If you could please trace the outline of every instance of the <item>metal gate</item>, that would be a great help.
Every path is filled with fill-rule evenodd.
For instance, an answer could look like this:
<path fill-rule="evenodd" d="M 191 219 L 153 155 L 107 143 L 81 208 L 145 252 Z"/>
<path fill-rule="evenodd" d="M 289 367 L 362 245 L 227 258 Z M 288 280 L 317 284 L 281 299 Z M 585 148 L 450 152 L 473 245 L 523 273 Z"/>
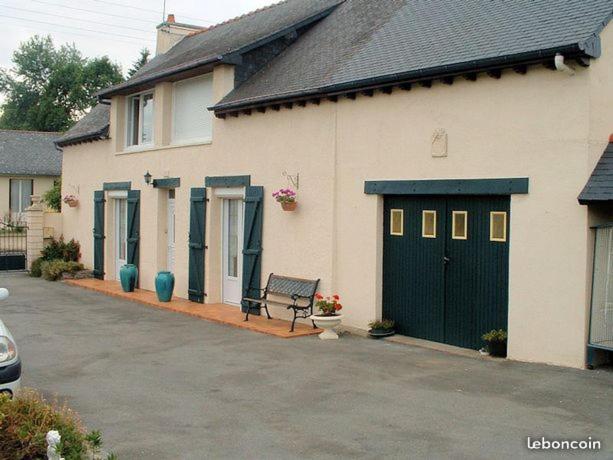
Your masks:
<path fill-rule="evenodd" d="M 19 270 L 26 270 L 27 239 L 27 224 L 23 221 L 6 220 L 4 221 L 0 220 L 0 271 Z"/>
<path fill-rule="evenodd" d="M 383 317 L 395 320 L 398 332 L 406 335 L 468 348 L 478 349 L 483 345 L 481 335 L 493 329 L 507 329 L 508 303 L 508 245 L 510 198 L 506 196 L 452 196 L 418 197 L 388 196 L 385 200 L 383 298 Z"/>

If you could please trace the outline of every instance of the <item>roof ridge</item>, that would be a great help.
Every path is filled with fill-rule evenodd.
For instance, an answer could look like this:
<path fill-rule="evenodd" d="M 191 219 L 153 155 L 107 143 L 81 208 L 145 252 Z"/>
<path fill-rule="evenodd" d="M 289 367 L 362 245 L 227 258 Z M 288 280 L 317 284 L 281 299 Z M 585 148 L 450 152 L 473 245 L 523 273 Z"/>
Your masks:
<path fill-rule="evenodd" d="M 267 10 L 274 8 L 290 1 L 291 0 L 282 0 L 275 3 L 256 9 L 235 17 L 226 20 L 221 22 L 202 29 L 202 30 L 192 32 L 187 36 L 192 36 L 204 33 L 217 28 L 237 21 L 247 17 L 253 16 Z"/>
<path fill-rule="evenodd" d="M 42 134 L 55 134 L 59 135 L 63 133 L 62 132 L 50 131 L 46 131 L 28 130 L 8 129 L 0 129 L 0 132 L 17 132 L 21 133 Z"/>

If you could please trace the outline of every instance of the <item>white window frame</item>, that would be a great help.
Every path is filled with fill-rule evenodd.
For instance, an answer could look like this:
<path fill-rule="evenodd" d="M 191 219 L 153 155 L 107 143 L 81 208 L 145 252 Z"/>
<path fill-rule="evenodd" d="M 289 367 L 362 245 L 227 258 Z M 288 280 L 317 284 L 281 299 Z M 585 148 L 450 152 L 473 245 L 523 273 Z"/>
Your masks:
<path fill-rule="evenodd" d="M 437 239 L 437 210 L 422 210 L 422 237 L 424 238 Z M 426 233 L 426 215 L 432 215 L 434 219 L 433 224 L 433 233 L 431 234 Z"/>
<path fill-rule="evenodd" d="M 175 95 L 177 86 L 189 81 L 199 79 L 204 80 L 206 79 L 211 81 L 211 94 L 213 90 L 213 76 L 211 72 L 206 74 L 178 81 L 173 84 L 171 127 L 171 145 L 176 146 L 198 144 L 205 144 L 212 143 L 213 139 L 213 124 L 214 118 L 211 113 L 211 134 L 208 136 L 183 140 L 177 139 L 175 118 L 176 114 L 176 107 L 177 99 Z"/>
<path fill-rule="evenodd" d="M 15 215 L 22 215 L 28 207 L 24 207 L 23 198 L 23 185 L 25 181 L 29 181 L 31 184 L 31 194 L 34 194 L 34 180 L 30 178 L 9 178 L 9 208 L 10 214 Z M 18 202 L 19 210 L 13 210 L 11 206 L 12 205 L 11 201 L 13 196 L 12 189 L 12 181 L 17 181 L 19 185 Z"/>
<path fill-rule="evenodd" d="M 125 146 L 126 150 L 137 149 L 153 146 L 155 139 L 155 97 L 154 90 L 148 90 L 133 94 L 126 97 L 126 104 L 125 111 L 126 115 L 125 132 Z M 145 143 L 141 141 L 142 137 L 144 121 L 143 112 L 143 106 L 144 96 L 148 95 L 152 96 L 154 114 L 152 118 L 151 141 Z M 134 144 L 130 144 L 132 131 L 132 120 L 131 113 L 132 101 L 135 97 L 139 97 L 139 112 L 138 143 Z"/>
<path fill-rule="evenodd" d="M 495 242 L 507 242 L 507 211 L 490 211 L 490 241 Z M 503 238 L 498 238 L 494 237 L 494 216 L 498 216 L 502 214 L 504 227 L 503 230 Z"/>
<path fill-rule="evenodd" d="M 468 240 L 468 211 L 452 211 L 452 239 L 457 240 Z M 464 236 L 456 236 L 456 222 L 455 215 L 464 215 Z"/>
<path fill-rule="evenodd" d="M 395 209 L 390 209 L 390 235 L 393 236 L 403 236 L 404 234 L 404 209 L 403 209 L 393 208 Z M 397 232 L 394 231 L 394 215 L 399 213 L 400 217 L 400 230 Z"/>

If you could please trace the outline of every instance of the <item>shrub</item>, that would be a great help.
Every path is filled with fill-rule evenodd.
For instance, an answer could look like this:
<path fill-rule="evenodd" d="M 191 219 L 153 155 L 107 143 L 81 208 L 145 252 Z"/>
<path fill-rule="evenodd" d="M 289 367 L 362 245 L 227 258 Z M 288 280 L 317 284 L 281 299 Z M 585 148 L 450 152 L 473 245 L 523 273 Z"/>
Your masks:
<path fill-rule="evenodd" d="M 487 333 L 482 336 L 482 339 L 487 342 L 506 342 L 508 335 L 506 331 L 502 329 L 498 330 L 493 330 Z"/>
<path fill-rule="evenodd" d="M 41 266 L 44 261 L 45 260 L 41 257 L 39 258 L 34 260 L 32 263 L 30 271 L 30 276 L 40 278 L 42 275 Z"/>
<path fill-rule="evenodd" d="M 55 281 L 61 278 L 63 273 L 74 273 L 84 269 L 83 265 L 77 262 L 71 261 L 66 261 L 57 259 L 55 260 L 47 261 L 43 261 L 41 265 L 41 271 L 42 277 L 46 280 L 51 281 Z"/>
<path fill-rule="evenodd" d="M 62 196 L 61 195 L 61 180 L 55 180 L 52 188 L 43 194 L 42 201 L 51 209 L 57 212 L 61 211 Z"/>
<path fill-rule="evenodd" d="M 384 320 L 376 320 L 369 323 L 369 327 L 374 330 L 393 330 L 394 328 L 395 322 L 392 320 L 382 319 Z"/>
<path fill-rule="evenodd" d="M 60 259 L 66 261 L 71 261 L 78 262 L 81 256 L 80 251 L 80 244 L 72 238 L 67 244 L 62 237 L 57 240 L 53 240 L 41 251 L 41 255 L 44 260 L 49 261 Z"/>
<path fill-rule="evenodd" d="M 1 458 L 14 459 L 39 459 L 47 458 L 46 453 L 47 446 L 45 437 L 48 431 L 57 430 L 61 437 L 60 448 L 62 457 L 68 460 L 79 460 L 87 457 L 94 448 L 88 439 L 98 438 L 99 434 L 93 435 L 87 435 L 83 426 L 77 415 L 64 404 L 60 405 L 56 402 L 50 403 L 44 400 L 41 395 L 32 390 L 22 390 L 16 394 L 14 399 L 7 395 L 0 395 L 0 448 Z"/>

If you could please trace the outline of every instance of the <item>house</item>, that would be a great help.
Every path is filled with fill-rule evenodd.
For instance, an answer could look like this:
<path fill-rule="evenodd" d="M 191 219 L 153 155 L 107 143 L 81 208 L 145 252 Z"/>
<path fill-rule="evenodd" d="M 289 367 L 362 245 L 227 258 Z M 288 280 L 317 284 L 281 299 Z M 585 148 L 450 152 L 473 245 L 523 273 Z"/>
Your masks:
<path fill-rule="evenodd" d="M 19 219 L 25 209 L 31 205 L 30 196 L 34 194 L 41 195 L 53 187 L 54 182 L 60 178 L 62 166 L 62 152 L 56 148 L 54 141 L 59 137 L 61 133 L 4 130 L 0 130 L 0 220 L 13 219 Z"/>
<path fill-rule="evenodd" d="M 84 263 L 92 267 L 99 278 L 114 280 L 124 262 L 138 264 L 141 288 L 153 290 L 156 272 L 168 269 L 176 274 L 176 295 L 197 302 L 240 305 L 242 296 L 264 286 L 269 273 L 321 280 L 320 291 L 342 295 L 346 325 L 364 330 L 373 318 L 393 318 L 401 334 L 473 349 L 482 347 L 481 334 L 495 328 L 508 329 L 510 359 L 583 367 L 586 363 L 595 225 L 613 219 L 612 187 L 609 182 L 599 203 L 577 201 L 613 132 L 613 27 L 608 26 L 613 10 L 613 0 L 432 1 L 402 0 L 288 0 L 207 29 L 198 28 L 155 57 L 130 80 L 102 91 L 98 107 L 57 142 L 64 152 L 63 188 L 80 190 L 80 207 L 63 210 L 64 236 L 81 241 Z M 298 209 L 285 213 L 271 195 L 275 190 L 289 186 L 297 192 Z M 158 29 L 173 29 L 172 20 Z M 272 316 L 288 315 L 278 308 Z"/>

